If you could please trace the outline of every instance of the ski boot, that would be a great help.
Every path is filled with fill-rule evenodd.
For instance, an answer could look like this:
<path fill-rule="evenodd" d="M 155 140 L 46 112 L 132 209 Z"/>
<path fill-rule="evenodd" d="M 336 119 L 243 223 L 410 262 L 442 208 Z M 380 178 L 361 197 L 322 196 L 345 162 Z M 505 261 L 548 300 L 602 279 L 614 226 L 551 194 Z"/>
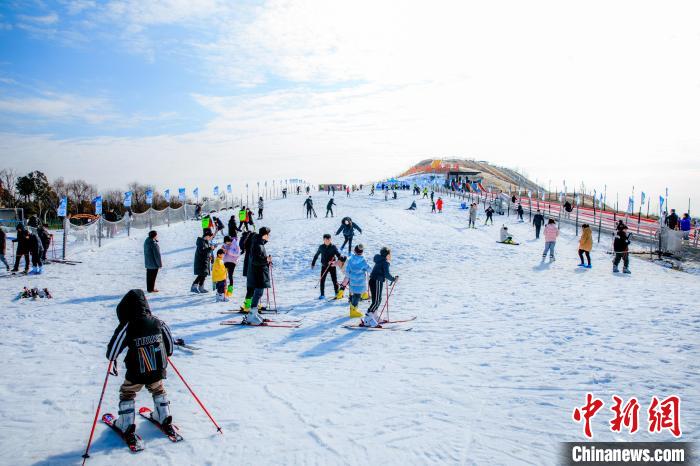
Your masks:
<path fill-rule="evenodd" d="M 260 316 L 258 312 L 257 307 L 253 308 L 251 306 L 250 312 L 243 317 L 242 324 L 247 325 L 258 326 L 264 324 L 264 319 Z"/>
<path fill-rule="evenodd" d="M 191 287 L 191 292 L 194 293 L 199 293 L 199 289 L 197 285 L 195 284 L 194 283 Z"/>
<path fill-rule="evenodd" d="M 342 299 L 344 296 L 344 289 L 340 288 L 336 294 L 335 299 L 338 300 Z"/>
<path fill-rule="evenodd" d="M 322 300 L 325 299 L 325 294 L 324 296 L 323 294 L 319 296 L 318 300 Z"/>
<path fill-rule="evenodd" d="M 216 296 L 215 301 L 218 302 L 223 302 L 224 300 L 224 295 L 221 293 L 217 293 Z"/>
<path fill-rule="evenodd" d="M 198 292 L 201 293 L 208 293 L 209 291 L 205 288 L 203 286 L 199 286 L 198 288 Z"/>
<path fill-rule="evenodd" d="M 114 422 L 114 426 L 124 433 L 127 443 L 131 444 L 127 436 L 131 435 L 135 437 L 135 400 L 124 400 L 119 403 L 118 417 Z"/>
<path fill-rule="evenodd" d="M 169 407 L 170 403 L 167 398 L 167 394 L 162 394 L 160 395 L 156 395 L 153 397 L 154 405 L 154 409 L 151 413 L 151 418 L 160 424 L 164 427 L 172 423 L 172 418 Z"/>
<path fill-rule="evenodd" d="M 619 270 L 617 265 L 613 265 L 613 270 L 611 270 L 615 273 L 619 273 Z"/>
<path fill-rule="evenodd" d="M 350 318 L 359 318 L 363 317 L 363 314 L 359 311 L 358 307 L 354 306 L 351 303 L 350 307 L 350 311 L 349 314 Z"/>
<path fill-rule="evenodd" d="M 623 267 L 623 273 L 627 274 L 631 274 L 631 272 L 629 268 L 627 267 Z"/>
<path fill-rule="evenodd" d="M 362 319 L 360 325 L 360 326 L 376 328 L 381 326 L 377 321 L 374 312 L 368 312 Z"/>
<path fill-rule="evenodd" d="M 226 291 L 226 295 L 227 297 L 231 297 L 233 294 L 234 288 L 233 290 L 233 285 L 228 285 Z"/>
<path fill-rule="evenodd" d="M 368 300 L 369 298 L 369 294 L 366 290 L 365 292 L 363 292 L 361 296 L 361 300 Z"/>

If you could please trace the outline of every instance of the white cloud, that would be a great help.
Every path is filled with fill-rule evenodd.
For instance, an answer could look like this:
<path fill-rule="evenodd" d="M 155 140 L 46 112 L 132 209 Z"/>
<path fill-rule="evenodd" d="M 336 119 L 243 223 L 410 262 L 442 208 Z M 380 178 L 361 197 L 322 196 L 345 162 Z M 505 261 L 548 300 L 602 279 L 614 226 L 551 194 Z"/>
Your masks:
<path fill-rule="evenodd" d="M 59 18 L 58 14 L 54 12 L 47 13 L 49 14 L 39 16 L 20 14 L 16 16 L 20 21 L 44 26 L 51 25 L 55 24 L 59 22 Z"/>
<path fill-rule="evenodd" d="M 115 118 L 115 115 L 106 99 L 98 98 L 91 98 L 68 94 L 45 92 L 41 96 L 31 97 L 13 97 L 0 95 L 0 112 L 32 116 L 42 119 L 47 119 L 66 122 L 78 120 L 96 124 Z"/>

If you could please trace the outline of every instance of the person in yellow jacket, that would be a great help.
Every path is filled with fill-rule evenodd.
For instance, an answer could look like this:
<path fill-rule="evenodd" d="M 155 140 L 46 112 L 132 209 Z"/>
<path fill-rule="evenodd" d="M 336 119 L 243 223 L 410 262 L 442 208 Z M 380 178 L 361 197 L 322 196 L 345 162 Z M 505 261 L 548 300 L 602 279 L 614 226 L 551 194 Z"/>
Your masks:
<path fill-rule="evenodd" d="M 592 236 L 592 230 L 588 224 L 582 224 L 582 232 L 579 244 L 578 253 L 581 263 L 577 266 L 591 269 L 590 251 L 592 250 L 593 241 Z M 584 262 L 584 253 L 587 260 L 587 266 Z"/>
<path fill-rule="evenodd" d="M 216 287 L 216 302 L 227 302 L 228 298 L 225 296 L 227 271 L 223 261 L 225 252 L 223 249 L 219 249 L 216 254 L 216 258 L 213 265 L 212 272 L 212 281 Z"/>

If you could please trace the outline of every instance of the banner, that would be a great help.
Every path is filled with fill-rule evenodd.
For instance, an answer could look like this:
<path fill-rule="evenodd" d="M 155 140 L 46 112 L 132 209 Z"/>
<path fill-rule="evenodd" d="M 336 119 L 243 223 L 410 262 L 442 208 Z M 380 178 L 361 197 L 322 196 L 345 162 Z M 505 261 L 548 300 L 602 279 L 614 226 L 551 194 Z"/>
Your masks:
<path fill-rule="evenodd" d="M 199 190 L 197 186 L 193 191 L 193 195 L 195 196 L 196 200 L 198 200 L 199 192 Z"/>
<path fill-rule="evenodd" d="M 659 215 L 662 216 L 663 212 L 663 208 L 665 200 L 665 198 L 664 197 L 660 195 L 659 198 Z"/>
<path fill-rule="evenodd" d="M 231 194 L 232 192 L 232 185 L 230 184 L 228 184 L 226 188 L 227 192 L 227 193 Z"/>
<path fill-rule="evenodd" d="M 218 186 L 214 186 L 213 191 L 213 195 L 215 196 L 219 196 L 219 186 L 217 185 Z"/>
<path fill-rule="evenodd" d="M 178 195 L 179 201 L 184 202 L 186 198 L 186 189 L 184 188 L 179 188 L 178 193 Z"/>
<path fill-rule="evenodd" d="M 167 188 L 164 192 L 164 197 L 166 201 L 166 202 L 170 203 L 170 190 L 168 189 Z"/>
<path fill-rule="evenodd" d="M 95 214 L 98 215 L 102 215 L 102 196 L 98 196 L 93 199 L 93 203 L 95 204 Z"/>
<path fill-rule="evenodd" d="M 627 215 L 628 214 L 632 214 L 634 209 L 634 199 L 631 195 L 628 199 Z"/>
<path fill-rule="evenodd" d="M 646 196 L 645 192 L 642 192 L 641 195 L 640 210 L 643 206 L 645 202 Z"/>
<path fill-rule="evenodd" d="M 67 197 L 63 196 L 60 201 L 59 206 L 57 211 L 57 215 L 60 217 L 65 217 L 67 213 Z"/>
<path fill-rule="evenodd" d="M 149 189 L 149 190 L 146 191 L 146 204 L 148 205 L 152 205 L 153 199 L 153 191 Z"/>
<path fill-rule="evenodd" d="M 131 207 L 132 203 L 132 192 L 130 191 L 124 193 L 124 200 L 123 205 L 126 207 Z"/>
<path fill-rule="evenodd" d="M 545 199 L 545 192 L 542 190 L 540 193 L 540 198 L 543 202 Z"/>

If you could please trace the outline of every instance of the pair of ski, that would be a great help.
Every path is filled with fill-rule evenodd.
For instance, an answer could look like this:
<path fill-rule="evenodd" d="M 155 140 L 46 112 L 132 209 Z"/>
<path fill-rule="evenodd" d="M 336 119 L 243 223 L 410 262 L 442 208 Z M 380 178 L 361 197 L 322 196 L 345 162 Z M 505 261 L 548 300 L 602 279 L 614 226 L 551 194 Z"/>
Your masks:
<path fill-rule="evenodd" d="M 361 323 L 357 325 L 344 325 L 343 328 L 354 330 L 379 331 L 379 330 L 398 331 L 411 331 L 412 327 L 406 328 L 400 325 L 400 324 L 416 320 L 417 316 L 414 316 L 406 319 L 396 320 L 383 320 L 379 322 L 380 326 L 378 327 L 371 327 L 365 326 Z"/>
<path fill-rule="evenodd" d="M 264 319 L 263 323 L 259 325 L 251 325 L 247 323 L 246 324 L 243 319 L 241 320 L 227 320 L 220 322 L 220 325 L 244 326 L 251 327 L 265 327 L 288 328 L 297 328 L 301 326 L 302 319 L 294 320 L 280 320 Z"/>
<path fill-rule="evenodd" d="M 133 437 L 128 438 L 127 435 L 114 425 L 116 418 L 110 413 L 105 413 L 102 417 L 102 421 L 112 429 L 126 444 L 131 451 L 135 453 L 144 450 L 144 444 L 143 439 L 138 435 L 134 433 Z M 151 417 L 152 410 L 146 407 L 141 407 L 139 410 L 139 414 L 144 418 L 148 420 L 152 423 L 172 442 L 178 442 L 184 439 L 179 433 L 179 428 L 171 423 L 172 432 L 167 432 L 163 426 Z"/>

